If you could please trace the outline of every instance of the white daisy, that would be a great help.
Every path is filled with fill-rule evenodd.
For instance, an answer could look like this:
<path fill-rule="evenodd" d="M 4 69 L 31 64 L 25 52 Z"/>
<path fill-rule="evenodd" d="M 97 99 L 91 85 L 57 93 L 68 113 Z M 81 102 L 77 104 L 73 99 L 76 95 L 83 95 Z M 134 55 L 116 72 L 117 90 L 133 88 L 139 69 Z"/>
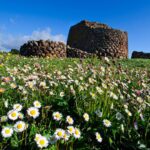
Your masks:
<path fill-rule="evenodd" d="M 96 87 L 97 92 L 100 94 L 104 93 L 103 92 L 103 91 L 100 87 Z"/>
<path fill-rule="evenodd" d="M 39 86 L 45 88 L 46 86 L 46 82 L 44 81 L 45 82 L 40 82 Z"/>
<path fill-rule="evenodd" d="M 68 141 L 70 136 L 71 135 L 67 132 L 69 131 L 65 131 L 63 138 L 65 141 Z"/>
<path fill-rule="evenodd" d="M 60 97 L 64 97 L 65 93 L 64 95 L 64 92 L 60 92 Z"/>
<path fill-rule="evenodd" d="M 54 112 L 52 115 L 54 120 L 58 121 L 61 120 L 62 116 L 62 114 L 58 112 Z"/>
<path fill-rule="evenodd" d="M 14 83 L 11 83 L 10 86 L 10 87 L 14 89 L 18 86 Z"/>
<path fill-rule="evenodd" d="M 89 120 L 89 115 L 86 113 L 84 113 L 83 116 L 84 119 L 87 123 Z"/>
<path fill-rule="evenodd" d="M 75 128 L 74 135 L 75 138 L 80 138 L 81 134 L 80 130 L 77 128 Z"/>
<path fill-rule="evenodd" d="M 5 108 L 8 108 L 8 100 L 5 100 L 4 102 Z"/>
<path fill-rule="evenodd" d="M 0 118 L 0 122 L 5 122 L 9 119 L 8 118 L 7 116 L 3 116 Z"/>
<path fill-rule="evenodd" d="M 54 132 L 56 139 L 60 140 L 59 139 L 63 138 L 63 137 L 65 133 L 66 132 L 62 129 L 56 129 L 55 134 Z"/>
<path fill-rule="evenodd" d="M 71 125 L 72 123 L 73 125 L 74 121 L 72 117 L 68 116 L 66 118 L 66 122 Z"/>
<path fill-rule="evenodd" d="M 109 120 L 105 119 L 103 121 L 104 126 L 109 127 L 111 126 L 111 122 Z"/>
<path fill-rule="evenodd" d="M 19 116 L 18 117 L 19 119 L 23 119 L 24 118 L 24 114 L 20 112 L 18 114 Z"/>
<path fill-rule="evenodd" d="M 20 121 L 16 122 L 16 124 L 14 126 L 14 130 L 17 132 L 23 132 L 27 127 L 26 123 L 22 121 Z"/>
<path fill-rule="evenodd" d="M 102 83 L 102 87 L 105 89 L 107 89 L 107 85 L 104 83 Z"/>
<path fill-rule="evenodd" d="M 18 118 L 18 114 L 19 116 L 18 111 L 14 110 L 10 110 L 7 114 L 8 118 L 11 120 L 17 120 Z"/>
<path fill-rule="evenodd" d="M 40 114 L 38 109 L 34 107 L 29 107 L 31 108 L 28 108 L 27 112 L 29 116 L 33 117 L 34 119 L 38 117 L 39 115 Z"/>
<path fill-rule="evenodd" d="M 127 109 L 125 109 L 125 112 L 129 115 L 127 116 L 132 116 L 132 113 Z"/>
<path fill-rule="evenodd" d="M 126 104 L 124 104 L 124 108 L 127 109 L 128 109 L 128 105 Z"/>
<path fill-rule="evenodd" d="M 70 133 L 68 134 L 74 134 L 75 130 L 76 129 L 72 126 L 68 126 L 67 129 L 69 130 L 66 130 Z"/>
<path fill-rule="evenodd" d="M 13 129 L 9 127 L 4 127 L 1 132 L 2 136 L 6 138 L 11 137 L 13 133 Z"/>
<path fill-rule="evenodd" d="M 38 138 L 40 139 L 37 140 L 37 144 L 39 148 L 44 148 L 48 147 L 48 141 L 46 137 L 42 136 Z"/>
<path fill-rule="evenodd" d="M 40 134 L 36 134 L 34 140 L 37 142 L 38 141 L 41 136 L 42 138 L 42 135 Z"/>
<path fill-rule="evenodd" d="M 41 108 L 41 103 L 38 101 L 34 101 L 33 103 L 34 107 L 39 108 Z"/>
<path fill-rule="evenodd" d="M 103 139 L 102 138 L 100 134 L 101 133 L 96 132 L 95 134 L 97 141 L 101 143 Z"/>
<path fill-rule="evenodd" d="M 22 105 L 20 104 L 14 104 L 13 107 L 13 109 L 17 111 L 21 111 L 22 109 Z"/>
<path fill-rule="evenodd" d="M 104 57 L 104 59 L 108 64 L 110 61 L 108 57 Z"/>

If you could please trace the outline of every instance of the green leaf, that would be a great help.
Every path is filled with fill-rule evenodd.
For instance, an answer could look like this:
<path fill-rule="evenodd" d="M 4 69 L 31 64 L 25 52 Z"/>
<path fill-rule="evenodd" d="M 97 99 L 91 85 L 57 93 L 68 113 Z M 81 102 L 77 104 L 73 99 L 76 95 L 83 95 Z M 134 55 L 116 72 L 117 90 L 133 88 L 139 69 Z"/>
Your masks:
<path fill-rule="evenodd" d="M 114 142 L 112 140 L 109 136 L 109 141 L 110 145 Z"/>
<path fill-rule="evenodd" d="M 67 106 L 69 104 L 67 102 L 63 101 L 61 102 L 60 102 L 56 105 L 61 106 Z"/>
<path fill-rule="evenodd" d="M 11 138 L 11 146 L 16 148 L 17 147 L 19 146 L 18 139 L 19 138 Z"/>

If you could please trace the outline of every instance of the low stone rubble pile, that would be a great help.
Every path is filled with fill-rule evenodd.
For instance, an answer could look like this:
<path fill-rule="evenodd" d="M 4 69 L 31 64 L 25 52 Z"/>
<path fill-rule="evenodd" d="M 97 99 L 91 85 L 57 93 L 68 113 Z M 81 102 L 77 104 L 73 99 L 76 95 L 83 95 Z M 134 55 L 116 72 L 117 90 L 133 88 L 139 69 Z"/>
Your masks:
<path fill-rule="evenodd" d="M 62 57 L 66 57 L 66 45 L 64 43 L 60 42 L 55 42 L 47 40 L 48 41 L 40 40 L 38 41 L 29 41 L 23 45 L 21 46 L 20 50 L 20 54 L 24 56 L 31 56 L 48 57 L 56 57 L 60 58 Z"/>

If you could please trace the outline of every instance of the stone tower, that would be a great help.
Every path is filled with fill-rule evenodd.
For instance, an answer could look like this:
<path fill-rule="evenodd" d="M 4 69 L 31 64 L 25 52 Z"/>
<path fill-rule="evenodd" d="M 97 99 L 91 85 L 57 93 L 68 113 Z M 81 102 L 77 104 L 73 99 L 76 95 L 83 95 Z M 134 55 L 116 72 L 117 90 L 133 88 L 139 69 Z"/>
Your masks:
<path fill-rule="evenodd" d="M 86 21 L 85 20 L 71 27 L 69 33 L 67 43 L 67 45 L 74 48 L 79 49 L 85 52 L 95 54 L 99 56 L 104 56 L 116 58 L 128 58 L 128 37 L 127 32 L 125 32 L 118 30 L 112 28 L 104 24 L 99 23 L 95 22 L 92 22 Z M 69 49 L 67 51 L 68 54 L 70 54 Z"/>

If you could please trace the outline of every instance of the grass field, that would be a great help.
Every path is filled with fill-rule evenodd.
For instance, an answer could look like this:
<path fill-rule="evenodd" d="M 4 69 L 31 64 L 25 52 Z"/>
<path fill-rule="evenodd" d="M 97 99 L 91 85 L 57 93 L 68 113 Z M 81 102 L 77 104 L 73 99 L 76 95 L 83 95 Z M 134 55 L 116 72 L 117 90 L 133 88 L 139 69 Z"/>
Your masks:
<path fill-rule="evenodd" d="M 105 149 L 124 150 L 129 149 L 134 150 L 141 149 L 145 150 L 150 148 L 150 140 L 148 137 L 150 133 L 150 60 L 137 59 L 133 60 L 99 60 L 95 58 L 89 59 L 60 59 L 38 58 L 27 58 L 16 55 L 6 54 L 0 53 L 0 128 L 1 133 L 0 138 L 0 149 L 5 150 L 39 149 L 52 150 L 94 150 Z"/>

